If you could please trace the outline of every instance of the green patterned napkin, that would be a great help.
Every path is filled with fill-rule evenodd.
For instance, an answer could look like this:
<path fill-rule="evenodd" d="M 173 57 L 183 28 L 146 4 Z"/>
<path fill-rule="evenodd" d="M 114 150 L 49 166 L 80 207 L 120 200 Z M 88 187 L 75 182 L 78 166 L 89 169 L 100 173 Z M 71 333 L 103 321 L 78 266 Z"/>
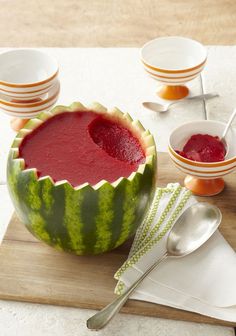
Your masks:
<path fill-rule="evenodd" d="M 121 279 L 122 274 L 130 267 L 136 264 L 139 260 L 142 257 L 167 234 L 184 208 L 191 195 L 191 192 L 181 186 L 177 183 L 168 184 L 166 188 L 157 188 L 150 210 L 148 211 L 144 220 L 137 231 L 129 254 L 128 258 L 118 271 L 116 272 L 114 277 L 119 281 L 115 289 L 116 294 L 121 294 L 125 286 Z"/>
<path fill-rule="evenodd" d="M 229 245 L 219 231 L 216 231 L 212 237 L 202 246 L 194 252 L 182 258 L 168 258 L 159 265 L 156 269 L 151 272 L 132 294 L 131 298 L 155 303 L 195 312 L 216 318 L 234 322 L 236 322 L 236 256 L 235 252 Z M 144 220 L 140 226 L 137 232 L 131 249 L 128 258 L 116 273 L 114 278 L 119 280 L 115 289 L 115 293 L 120 294 L 124 292 L 134 281 L 140 277 L 142 273 L 166 252 L 166 242 L 169 231 L 183 211 L 193 204 L 197 202 L 190 192 L 178 184 L 168 184 L 166 188 L 157 188 L 152 205 Z"/>

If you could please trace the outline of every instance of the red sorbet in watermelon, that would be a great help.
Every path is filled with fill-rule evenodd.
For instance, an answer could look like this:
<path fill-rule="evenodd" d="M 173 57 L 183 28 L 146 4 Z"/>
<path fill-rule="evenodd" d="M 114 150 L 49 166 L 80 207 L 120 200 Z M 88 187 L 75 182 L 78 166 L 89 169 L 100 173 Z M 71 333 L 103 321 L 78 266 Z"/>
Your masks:
<path fill-rule="evenodd" d="M 89 109 L 77 101 L 68 106 L 57 106 L 49 112 L 42 113 L 32 119 L 19 131 L 9 151 L 7 170 L 7 181 L 9 192 L 17 214 L 20 220 L 34 236 L 56 249 L 80 255 L 92 255 L 102 253 L 114 249 L 122 244 L 133 235 L 145 217 L 146 212 L 152 202 L 156 186 L 156 152 L 154 139 L 148 130 L 144 129 L 140 122 L 131 118 L 129 114 L 123 113 L 116 108 L 108 109 L 98 103 L 93 103 Z"/>
<path fill-rule="evenodd" d="M 106 180 L 112 183 L 120 177 L 128 177 L 132 172 L 137 170 L 138 166 L 145 161 L 145 154 L 137 138 L 126 128 L 117 122 L 112 121 L 91 111 L 87 112 L 79 112 L 72 113 L 61 113 L 49 119 L 24 138 L 20 146 L 19 151 L 20 156 L 25 160 L 26 168 L 37 168 L 37 172 L 39 177 L 50 175 L 54 181 L 66 180 L 74 186 L 77 186 L 87 182 L 93 185 L 102 180 Z"/>

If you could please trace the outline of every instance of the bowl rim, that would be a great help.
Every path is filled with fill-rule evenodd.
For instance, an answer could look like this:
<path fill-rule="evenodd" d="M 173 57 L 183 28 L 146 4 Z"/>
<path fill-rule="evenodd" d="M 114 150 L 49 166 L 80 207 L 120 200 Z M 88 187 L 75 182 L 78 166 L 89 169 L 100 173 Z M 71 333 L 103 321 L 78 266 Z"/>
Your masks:
<path fill-rule="evenodd" d="M 203 167 L 207 168 L 218 167 L 226 166 L 229 164 L 235 163 L 236 161 L 236 156 L 233 157 L 229 159 L 223 161 L 211 162 L 203 162 L 190 160 L 178 154 L 174 148 L 172 146 L 170 142 L 170 139 L 173 133 L 181 127 L 200 122 L 211 123 L 219 124 L 225 126 L 226 126 L 226 123 L 216 120 L 194 120 L 189 122 L 183 123 L 172 130 L 169 136 L 168 143 L 168 148 L 170 153 L 177 159 L 182 162 L 191 166 L 199 167 L 199 168 Z"/>
<path fill-rule="evenodd" d="M 56 70 L 47 78 L 46 79 L 34 82 L 20 83 L 15 83 L 13 82 L 0 80 L 0 85 L 9 87 L 14 88 L 26 88 L 35 87 L 46 83 L 49 82 L 57 76 L 59 71 L 59 65 L 56 58 L 50 54 L 36 48 L 14 48 L 16 49 L 12 49 L 4 51 L 0 53 L 0 57 L 5 54 L 7 54 L 24 51 L 28 52 L 32 52 L 32 51 L 45 56 L 49 59 L 55 64 Z"/>
<path fill-rule="evenodd" d="M 143 64 L 151 69 L 155 71 L 172 74 L 175 74 L 188 72 L 196 70 L 204 65 L 207 59 L 208 52 L 206 47 L 201 43 L 197 40 L 182 36 L 167 36 L 165 37 L 158 37 L 151 40 L 150 40 L 143 45 L 140 50 L 140 57 Z M 145 60 L 143 56 L 143 52 L 144 48 L 145 48 L 154 42 L 158 40 L 172 39 L 174 38 L 184 40 L 186 40 L 197 43 L 205 52 L 205 56 L 201 62 L 197 64 L 193 67 L 187 67 L 180 70 L 181 69 L 167 69 L 159 67 L 157 67 L 150 63 Z"/>

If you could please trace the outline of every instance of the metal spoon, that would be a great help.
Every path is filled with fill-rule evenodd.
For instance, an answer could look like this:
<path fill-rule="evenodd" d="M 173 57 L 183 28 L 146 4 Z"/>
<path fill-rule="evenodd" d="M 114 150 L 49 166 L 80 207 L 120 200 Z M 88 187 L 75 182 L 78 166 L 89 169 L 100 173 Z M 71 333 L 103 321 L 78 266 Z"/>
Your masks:
<path fill-rule="evenodd" d="M 153 102 L 143 102 L 143 106 L 146 108 L 156 112 L 161 112 L 159 113 L 167 112 L 171 106 L 180 102 L 197 101 L 199 101 L 205 99 L 209 99 L 214 98 L 220 96 L 216 93 L 211 93 L 207 94 L 204 94 L 191 97 L 184 98 L 179 100 L 168 103 L 167 103 L 164 105 L 159 103 Z"/>
<path fill-rule="evenodd" d="M 226 152 L 225 157 L 227 156 L 229 149 L 226 141 L 225 138 L 228 132 L 230 126 L 234 119 L 236 115 L 236 109 L 234 109 L 233 113 L 232 113 L 226 126 L 223 132 L 222 136 L 220 140 L 221 140 L 225 147 Z"/>
<path fill-rule="evenodd" d="M 146 271 L 134 284 L 115 300 L 93 316 L 87 320 L 87 328 L 93 330 L 98 330 L 106 326 L 111 319 L 115 316 L 126 302 L 133 291 L 146 277 L 150 273 L 164 260 L 168 257 L 182 257 L 187 255 L 194 251 L 207 241 L 217 229 L 221 221 L 222 217 L 220 210 L 216 207 L 207 203 L 198 203 L 189 207 L 179 218 L 174 225 L 169 234 L 166 245 L 167 252 L 150 267 Z"/>

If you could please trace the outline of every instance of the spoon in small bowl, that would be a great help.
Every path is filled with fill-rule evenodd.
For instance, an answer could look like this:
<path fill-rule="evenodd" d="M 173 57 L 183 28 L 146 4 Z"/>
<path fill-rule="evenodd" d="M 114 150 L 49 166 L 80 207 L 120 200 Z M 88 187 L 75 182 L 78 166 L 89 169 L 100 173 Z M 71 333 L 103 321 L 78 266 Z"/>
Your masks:
<path fill-rule="evenodd" d="M 216 206 L 206 203 L 199 202 L 191 206 L 186 210 L 183 213 L 176 222 L 169 233 L 166 244 L 166 253 L 159 259 L 152 264 L 126 291 L 111 303 L 87 320 L 87 328 L 93 330 L 99 330 L 106 326 L 109 322 L 119 311 L 126 302 L 131 294 L 135 289 L 146 277 L 149 274 L 162 262 L 169 257 L 183 257 L 193 252 L 208 240 L 220 225 L 222 217 L 220 210 Z"/>
<path fill-rule="evenodd" d="M 197 101 L 199 101 L 205 99 L 209 99 L 214 98 L 220 96 L 216 93 L 210 93 L 208 94 L 204 94 L 191 97 L 184 98 L 179 100 L 164 104 L 162 104 L 154 102 L 143 102 L 143 106 L 146 108 L 156 112 L 163 113 L 168 111 L 171 106 L 180 102 Z"/>
<path fill-rule="evenodd" d="M 234 119 L 236 115 L 236 108 L 235 108 L 228 121 L 227 125 L 226 125 L 220 140 L 223 144 L 225 148 L 225 153 L 226 151 L 225 157 L 226 157 L 229 151 L 229 147 L 226 141 L 226 139 L 225 139 L 232 122 L 233 122 Z"/>

